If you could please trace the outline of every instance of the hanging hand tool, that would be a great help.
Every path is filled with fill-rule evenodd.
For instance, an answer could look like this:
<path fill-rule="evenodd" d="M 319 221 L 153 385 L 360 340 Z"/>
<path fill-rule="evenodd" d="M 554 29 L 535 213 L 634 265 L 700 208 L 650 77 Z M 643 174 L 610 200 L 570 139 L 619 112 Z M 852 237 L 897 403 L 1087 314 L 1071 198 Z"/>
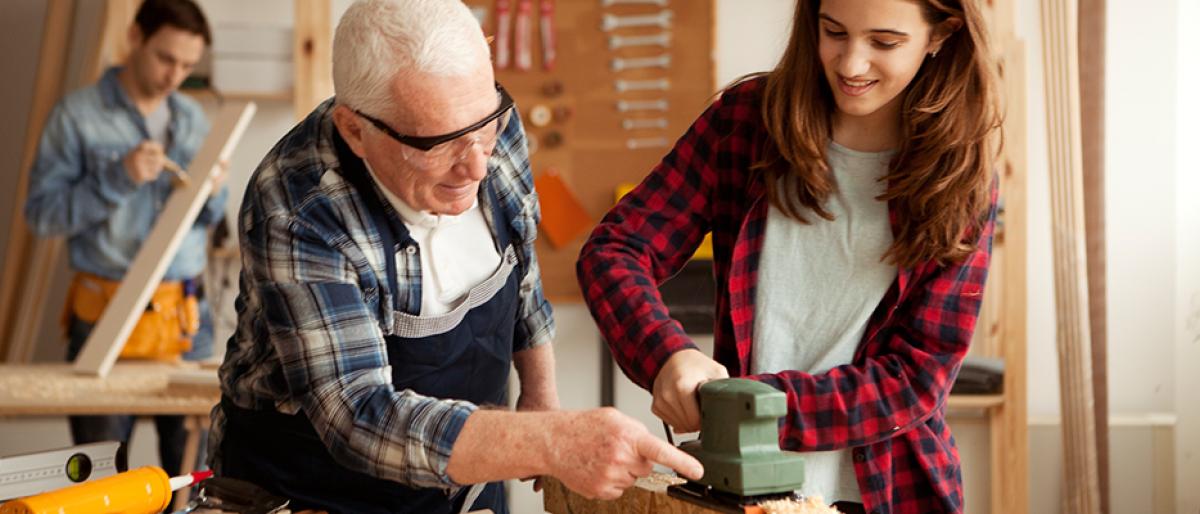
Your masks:
<path fill-rule="evenodd" d="M 514 28 L 515 36 L 515 66 L 518 70 L 527 71 L 532 68 L 532 15 L 533 0 L 519 0 Z"/>
<path fill-rule="evenodd" d="M 555 9 L 554 0 L 541 0 L 540 7 L 540 36 L 542 44 L 542 59 L 543 69 L 548 71 L 554 69 L 556 62 L 556 36 L 554 18 Z"/>
<path fill-rule="evenodd" d="M 646 35 L 623 36 L 614 34 L 609 36 L 609 46 L 610 50 L 614 50 L 626 47 L 649 46 L 656 46 L 664 48 L 670 47 L 671 39 L 671 33 L 666 31 L 654 34 Z"/>
<path fill-rule="evenodd" d="M 638 15 L 620 16 L 607 13 L 603 15 L 602 22 L 602 29 L 607 32 L 620 28 L 648 26 L 657 26 L 666 29 L 670 28 L 673 15 L 672 10 L 662 10 L 658 14 L 648 15 Z"/>
<path fill-rule="evenodd" d="M 510 56 L 511 30 L 511 11 L 510 0 L 496 0 L 495 8 L 496 10 L 496 34 L 495 67 L 502 70 L 508 68 Z"/>

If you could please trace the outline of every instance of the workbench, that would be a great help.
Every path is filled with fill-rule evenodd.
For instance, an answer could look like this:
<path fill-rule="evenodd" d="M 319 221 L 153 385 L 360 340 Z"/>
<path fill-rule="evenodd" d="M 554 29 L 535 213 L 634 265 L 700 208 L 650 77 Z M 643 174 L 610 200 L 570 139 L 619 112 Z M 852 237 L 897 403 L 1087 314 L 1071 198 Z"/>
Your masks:
<path fill-rule="evenodd" d="M 213 406 L 220 400 L 220 390 L 216 385 L 169 385 L 169 377 L 174 373 L 201 369 L 196 365 L 187 363 L 176 365 L 156 363 L 118 363 L 107 378 L 74 374 L 70 363 L 47 364 L 0 364 L 0 416 L 110 415 L 115 414 L 156 415 L 178 415 L 207 418 Z"/>
<path fill-rule="evenodd" d="M 191 381 L 188 385 L 172 384 L 171 376 L 203 373 L 196 363 L 167 364 L 144 362 L 122 362 L 115 365 L 107 378 L 75 374 L 70 363 L 32 364 L 0 364 L 0 417 L 133 414 L 139 416 L 164 415 L 184 415 L 188 434 L 183 459 L 184 472 L 190 472 L 197 459 L 201 429 L 208 427 L 210 410 L 220 401 L 220 391 L 215 378 L 216 370 L 206 370 L 214 376 L 212 381 Z"/>

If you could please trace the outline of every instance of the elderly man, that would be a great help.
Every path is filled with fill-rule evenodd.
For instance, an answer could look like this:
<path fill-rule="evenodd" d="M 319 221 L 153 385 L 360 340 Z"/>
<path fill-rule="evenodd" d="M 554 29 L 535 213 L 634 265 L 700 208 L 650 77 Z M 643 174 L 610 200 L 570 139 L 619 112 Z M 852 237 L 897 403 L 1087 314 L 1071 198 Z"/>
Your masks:
<path fill-rule="evenodd" d="M 702 472 L 699 462 L 649 434 L 644 426 L 612 409 L 560 412 L 554 383 L 551 309 L 543 295 L 533 246 L 539 215 L 522 127 L 509 95 L 495 82 L 482 30 L 459 0 L 365 0 L 351 6 L 338 25 L 334 42 L 334 98 L 319 106 L 276 145 L 253 175 L 239 219 L 244 262 L 238 308 L 240 319 L 221 370 L 223 399 L 213 415 L 212 462 L 219 475 L 247 479 L 292 500 L 292 508 L 359 513 L 443 513 L 486 508 L 506 513 L 501 480 L 551 474 L 587 496 L 613 498 L 658 462 L 697 478 Z M 509 370 L 514 363 L 522 386 L 515 413 L 504 409 Z"/>

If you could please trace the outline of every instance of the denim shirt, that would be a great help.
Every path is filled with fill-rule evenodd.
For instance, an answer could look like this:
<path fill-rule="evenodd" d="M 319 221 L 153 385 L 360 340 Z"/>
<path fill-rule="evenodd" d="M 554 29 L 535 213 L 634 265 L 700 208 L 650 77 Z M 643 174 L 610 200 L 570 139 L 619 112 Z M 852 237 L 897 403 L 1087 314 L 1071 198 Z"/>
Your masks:
<path fill-rule="evenodd" d="M 46 121 L 32 169 L 24 214 L 32 231 L 39 236 L 67 236 L 72 269 L 114 280 L 122 279 L 173 190 L 170 173 L 163 173 L 155 180 L 138 185 L 129 177 L 123 163 L 124 156 L 149 136 L 144 117 L 136 108 L 118 81 L 119 67 L 108 69 L 97 84 L 71 93 L 57 104 Z M 199 104 L 178 92 L 173 92 L 165 99 L 171 115 L 168 130 L 167 157 L 187 168 L 211 128 Z M 164 281 L 197 277 L 204 269 L 207 227 L 220 219 L 228 192 L 223 188 L 207 201 L 164 275 Z"/>

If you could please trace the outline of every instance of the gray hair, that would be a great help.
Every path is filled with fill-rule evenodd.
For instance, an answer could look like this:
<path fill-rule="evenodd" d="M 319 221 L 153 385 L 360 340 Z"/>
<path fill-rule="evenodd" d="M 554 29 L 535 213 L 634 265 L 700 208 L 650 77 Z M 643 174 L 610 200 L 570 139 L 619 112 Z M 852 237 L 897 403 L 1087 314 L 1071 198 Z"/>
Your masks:
<path fill-rule="evenodd" d="M 479 23 L 461 0 L 359 0 L 349 7 L 338 23 L 333 43 L 333 83 L 338 102 L 377 115 L 395 107 L 388 91 L 391 82 L 400 72 L 418 72 L 439 76 L 460 77 L 474 72 L 489 55 L 486 41 Z"/>

